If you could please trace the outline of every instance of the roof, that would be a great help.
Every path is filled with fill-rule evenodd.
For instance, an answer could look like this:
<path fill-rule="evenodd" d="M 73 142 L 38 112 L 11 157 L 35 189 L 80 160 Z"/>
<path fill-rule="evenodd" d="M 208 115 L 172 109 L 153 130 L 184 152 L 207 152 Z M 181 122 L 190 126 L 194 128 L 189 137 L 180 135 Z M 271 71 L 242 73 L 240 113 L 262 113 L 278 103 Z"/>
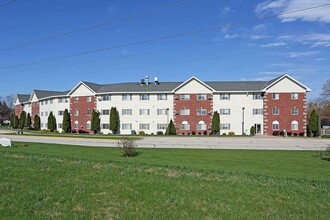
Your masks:
<path fill-rule="evenodd" d="M 101 89 L 103 85 L 89 82 L 84 81 L 80 81 L 83 83 L 95 92 L 95 93 L 99 91 L 97 90 L 100 90 Z"/>
<path fill-rule="evenodd" d="M 161 82 L 157 84 L 151 82 L 149 85 L 145 85 L 147 84 L 142 85 L 139 83 L 127 83 L 107 84 L 102 86 L 100 90 L 99 89 L 97 93 L 121 92 L 165 92 L 165 91 L 169 92 L 173 90 L 183 82 Z"/>
<path fill-rule="evenodd" d="M 58 96 L 63 96 L 67 95 L 68 91 L 63 91 L 65 92 L 60 91 L 56 91 L 40 90 L 33 90 L 38 99 L 41 99 L 49 97 Z"/>
<path fill-rule="evenodd" d="M 31 94 L 17 94 L 17 97 L 20 102 L 20 103 L 27 102 L 29 101 L 30 95 Z"/>
<path fill-rule="evenodd" d="M 219 82 L 204 82 L 211 87 L 216 91 L 258 91 L 262 90 L 267 82 L 265 81 L 221 81 L 223 82 L 217 81 Z"/>

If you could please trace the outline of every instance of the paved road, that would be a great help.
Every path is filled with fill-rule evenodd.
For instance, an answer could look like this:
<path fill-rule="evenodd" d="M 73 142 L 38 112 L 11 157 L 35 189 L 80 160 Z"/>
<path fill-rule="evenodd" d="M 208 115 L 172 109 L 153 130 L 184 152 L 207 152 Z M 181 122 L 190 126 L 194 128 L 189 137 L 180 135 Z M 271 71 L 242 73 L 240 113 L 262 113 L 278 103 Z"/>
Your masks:
<path fill-rule="evenodd" d="M 207 137 L 199 136 L 181 137 L 183 136 L 176 137 L 170 136 L 172 137 L 165 136 L 161 137 L 157 136 L 154 137 L 151 136 L 145 137 L 137 142 L 138 147 L 145 148 L 174 148 L 207 149 L 246 149 L 269 150 L 317 150 L 324 149 L 330 145 L 330 139 L 310 138 L 289 138 L 266 136 L 244 137 Z M 7 135 L 1 131 L 0 137 L 7 137 L 14 141 L 30 142 L 53 143 L 72 145 L 74 145 L 104 147 L 116 147 L 117 140 L 105 139 L 81 138 L 53 137 L 26 136 L 24 135 Z"/>

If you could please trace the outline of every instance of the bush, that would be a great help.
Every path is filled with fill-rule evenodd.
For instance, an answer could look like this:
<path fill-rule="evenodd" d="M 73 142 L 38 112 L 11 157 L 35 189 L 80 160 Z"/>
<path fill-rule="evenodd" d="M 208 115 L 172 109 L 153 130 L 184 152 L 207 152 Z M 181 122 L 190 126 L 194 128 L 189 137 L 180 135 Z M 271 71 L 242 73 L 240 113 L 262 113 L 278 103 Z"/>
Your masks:
<path fill-rule="evenodd" d="M 187 134 L 188 135 L 190 135 L 189 131 Z"/>
<path fill-rule="evenodd" d="M 157 135 L 163 135 L 164 134 L 163 131 L 157 131 Z"/>
<path fill-rule="evenodd" d="M 251 126 L 250 131 L 250 135 L 253 136 L 256 134 L 256 128 L 253 126 Z"/>
<path fill-rule="evenodd" d="M 201 132 L 198 132 L 198 135 L 201 135 Z"/>
<path fill-rule="evenodd" d="M 280 131 L 273 131 L 273 135 L 275 136 L 279 136 L 280 135 Z"/>
<path fill-rule="evenodd" d="M 207 135 L 207 131 L 204 131 L 203 134 L 206 135 Z"/>
<path fill-rule="evenodd" d="M 305 132 L 301 132 L 300 131 L 299 136 L 302 136 L 302 138 L 305 134 Z"/>
<path fill-rule="evenodd" d="M 194 131 L 192 131 L 192 135 L 195 135 L 197 133 Z"/>
<path fill-rule="evenodd" d="M 295 136 L 298 136 L 298 134 L 296 133 L 292 134 Z"/>
<path fill-rule="evenodd" d="M 51 131 L 48 129 L 42 129 L 42 132 L 46 132 L 49 133 Z"/>
<path fill-rule="evenodd" d="M 182 135 L 185 135 L 184 131 L 183 133 L 182 131 Z"/>
<path fill-rule="evenodd" d="M 142 129 L 141 132 L 140 130 L 138 134 L 141 135 L 145 135 L 145 133 Z"/>
<path fill-rule="evenodd" d="M 235 132 L 231 131 L 229 132 L 228 133 L 229 136 L 234 136 L 235 134 Z"/>
<path fill-rule="evenodd" d="M 226 133 L 222 133 L 223 137 L 224 136 L 228 135 Z"/>
<path fill-rule="evenodd" d="M 292 136 L 292 132 L 287 132 L 287 136 Z"/>
<path fill-rule="evenodd" d="M 133 139 L 126 138 L 122 138 L 118 143 L 117 141 L 117 146 L 121 149 L 123 158 L 124 157 L 133 157 L 137 155 L 136 148 L 137 145 Z"/>
<path fill-rule="evenodd" d="M 54 133 L 59 133 L 59 131 L 57 130 L 55 130 Z"/>

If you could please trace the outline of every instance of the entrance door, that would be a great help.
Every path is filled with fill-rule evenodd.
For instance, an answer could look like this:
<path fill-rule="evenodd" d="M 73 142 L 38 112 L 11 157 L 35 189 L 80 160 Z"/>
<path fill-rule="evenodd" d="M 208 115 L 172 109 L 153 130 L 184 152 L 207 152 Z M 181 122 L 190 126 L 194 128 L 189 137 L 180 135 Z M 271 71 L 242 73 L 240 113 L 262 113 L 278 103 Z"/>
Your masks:
<path fill-rule="evenodd" d="M 256 134 L 261 134 L 261 124 L 255 124 L 256 132 Z"/>

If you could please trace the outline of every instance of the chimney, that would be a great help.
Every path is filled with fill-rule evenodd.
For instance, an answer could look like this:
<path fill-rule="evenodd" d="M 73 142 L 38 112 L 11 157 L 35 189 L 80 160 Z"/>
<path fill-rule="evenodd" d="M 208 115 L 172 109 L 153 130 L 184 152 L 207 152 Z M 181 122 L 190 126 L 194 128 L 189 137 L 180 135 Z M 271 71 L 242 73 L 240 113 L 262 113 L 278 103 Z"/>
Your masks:
<path fill-rule="evenodd" d="M 146 81 L 146 85 L 149 85 L 149 76 L 148 75 L 145 77 Z"/>
<path fill-rule="evenodd" d="M 155 86 L 156 85 L 158 85 L 159 84 L 157 75 L 154 79 Z"/>
<path fill-rule="evenodd" d="M 140 84 L 142 87 L 145 83 L 144 79 L 141 79 Z"/>

